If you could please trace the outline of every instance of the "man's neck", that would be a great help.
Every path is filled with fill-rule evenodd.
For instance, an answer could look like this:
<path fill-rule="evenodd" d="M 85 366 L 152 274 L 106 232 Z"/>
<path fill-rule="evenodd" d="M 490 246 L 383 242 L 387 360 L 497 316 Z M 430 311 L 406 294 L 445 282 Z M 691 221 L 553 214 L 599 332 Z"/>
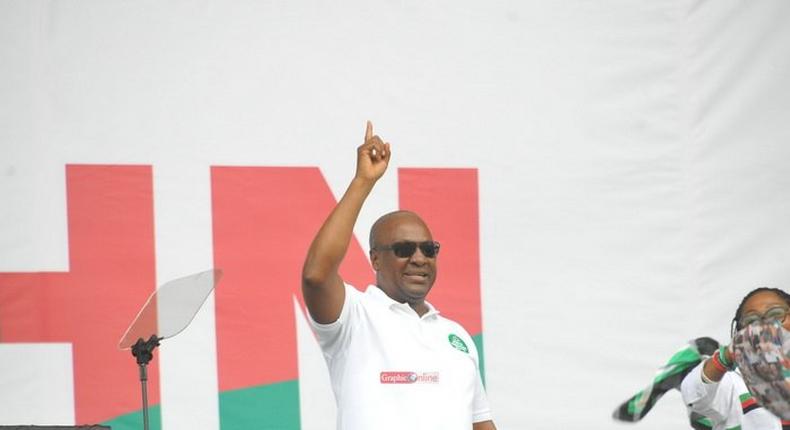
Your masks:
<path fill-rule="evenodd" d="M 413 303 L 409 302 L 409 306 L 421 317 L 426 314 L 429 310 L 428 306 L 426 305 L 424 300 L 423 300 L 418 303 Z"/>
<path fill-rule="evenodd" d="M 417 300 L 413 301 L 408 300 L 408 298 L 393 297 L 386 289 L 381 287 L 380 285 L 375 285 L 390 298 L 395 301 L 399 303 L 406 303 L 421 317 L 427 313 L 430 310 L 424 299 Z"/>

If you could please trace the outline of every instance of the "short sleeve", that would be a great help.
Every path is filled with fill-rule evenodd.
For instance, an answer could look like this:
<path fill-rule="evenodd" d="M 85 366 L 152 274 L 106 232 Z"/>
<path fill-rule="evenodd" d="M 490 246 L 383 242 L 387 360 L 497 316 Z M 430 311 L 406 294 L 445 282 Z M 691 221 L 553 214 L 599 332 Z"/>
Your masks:
<path fill-rule="evenodd" d="M 738 398 L 730 374 L 725 374 L 721 381 L 717 383 L 707 383 L 703 382 L 701 373 L 705 360 L 685 376 L 681 384 L 681 393 L 684 402 L 691 411 L 698 413 L 710 419 L 716 424 L 726 424 L 727 419 L 739 415 L 733 406 L 740 407 L 740 403 L 734 405 L 734 400 Z"/>
<path fill-rule="evenodd" d="M 475 387 L 472 413 L 473 423 L 482 422 L 492 420 L 492 415 L 486 392 L 482 380 L 482 376 L 480 372 L 480 364 L 479 353 L 473 340 L 469 334 L 459 326 L 470 349 L 470 354 L 475 364 Z"/>
<path fill-rule="evenodd" d="M 342 350 L 349 340 L 353 324 L 353 319 L 351 316 L 359 304 L 361 293 L 356 288 L 344 283 L 345 293 L 345 297 L 342 309 L 340 315 L 336 321 L 328 324 L 322 324 L 317 322 L 307 313 L 308 320 L 316 336 L 323 353 L 329 357 L 334 356 L 338 351 Z"/>
<path fill-rule="evenodd" d="M 478 371 L 473 404 L 473 421 L 474 423 L 492 420 L 492 415 L 486 393 L 482 383 L 482 379 Z"/>

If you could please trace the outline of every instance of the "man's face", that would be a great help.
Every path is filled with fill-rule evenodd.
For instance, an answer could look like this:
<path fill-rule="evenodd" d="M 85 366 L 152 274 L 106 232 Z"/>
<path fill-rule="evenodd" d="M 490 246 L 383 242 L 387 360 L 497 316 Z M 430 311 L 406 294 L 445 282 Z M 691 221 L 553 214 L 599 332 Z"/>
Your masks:
<path fill-rule="evenodd" d="M 390 297 L 399 302 L 421 303 L 430 290 L 435 280 L 437 271 L 436 258 L 427 258 L 418 247 L 410 257 L 398 257 L 392 250 L 375 250 L 371 252 L 371 262 L 377 273 L 377 283 Z M 389 220 L 377 230 L 375 241 L 375 247 L 388 246 L 396 242 L 407 241 L 419 243 L 433 240 L 430 232 L 423 222 L 414 215 L 404 214 Z"/>

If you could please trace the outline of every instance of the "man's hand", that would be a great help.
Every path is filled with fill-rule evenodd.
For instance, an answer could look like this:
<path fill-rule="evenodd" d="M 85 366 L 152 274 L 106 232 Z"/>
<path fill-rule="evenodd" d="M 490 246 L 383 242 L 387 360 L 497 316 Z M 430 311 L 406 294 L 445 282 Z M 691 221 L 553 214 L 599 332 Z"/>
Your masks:
<path fill-rule="evenodd" d="M 302 270 L 302 290 L 306 305 L 313 319 L 318 323 L 327 324 L 334 322 L 339 318 L 345 299 L 344 283 L 338 272 L 339 267 L 344 257 L 351 239 L 354 225 L 365 200 L 377 181 L 385 173 L 390 157 L 390 146 L 373 133 L 372 124 L 368 121 L 366 129 L 365 141 L 358 149 L 356 175 L 342 197 L 320 229 L 310 247 Z"/>
<path fill-rule="evenodd" d="M 387 168 L 391 155 L 390 144 L 383 142 L 379 136 L 373 134 L 373 128 L 372 124 L 369 120 L 367 123 L 364 143 L 357 149 L 357 159 L 356 178 L 374 182 L 378 180 L 383 175 Z"/>

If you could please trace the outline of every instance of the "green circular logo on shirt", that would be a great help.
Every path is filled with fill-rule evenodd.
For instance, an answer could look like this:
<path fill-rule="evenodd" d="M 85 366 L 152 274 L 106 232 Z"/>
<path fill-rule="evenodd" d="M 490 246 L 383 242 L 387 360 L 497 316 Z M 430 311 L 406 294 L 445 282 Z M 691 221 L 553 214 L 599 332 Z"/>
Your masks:
<path fill-rule="evenodd" d="M 463 340 L 461 338 L 454 334 L 450 334 L 448 337 L 449 343 L 456 349 L 465 353 L 466 353 L 470 352 L 467 346 Z"/>

